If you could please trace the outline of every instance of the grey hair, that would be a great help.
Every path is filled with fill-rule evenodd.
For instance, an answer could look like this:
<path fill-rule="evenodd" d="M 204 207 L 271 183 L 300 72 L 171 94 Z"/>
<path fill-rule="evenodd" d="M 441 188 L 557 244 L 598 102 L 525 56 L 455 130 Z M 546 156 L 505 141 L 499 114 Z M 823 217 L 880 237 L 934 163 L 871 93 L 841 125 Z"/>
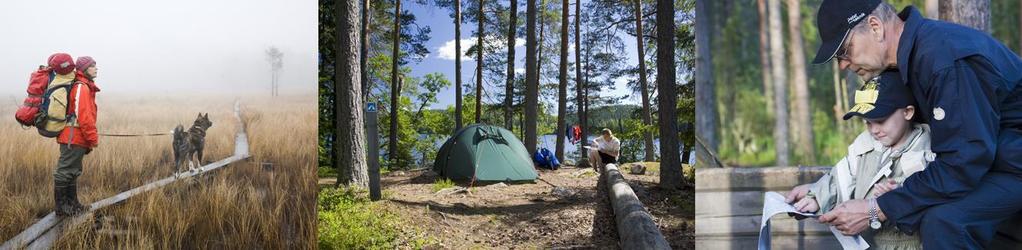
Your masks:
<path fill-rule="evenodd" d="M 885 2 L 881 2 L 870 14 L 870 16 L 874 16 L 878 18 L 882 23 L 887 23 L 894 20 L 899 18 L 894 7 L 890 4 Z M 858 32 L 867 31 L 868 27 L 866 20 L 861 21 L 853 29 L 853 31 Z"/>

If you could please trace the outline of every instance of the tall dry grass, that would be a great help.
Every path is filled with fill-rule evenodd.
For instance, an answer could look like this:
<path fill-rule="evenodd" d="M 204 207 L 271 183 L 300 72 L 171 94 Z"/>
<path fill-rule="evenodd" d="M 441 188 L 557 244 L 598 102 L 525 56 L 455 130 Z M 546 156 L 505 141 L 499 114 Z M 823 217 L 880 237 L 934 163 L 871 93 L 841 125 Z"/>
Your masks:
<path fill-rule="evenodd" d="M 315 246 L 316 148 L 316 98 L 311 95 L 271 98 L 259 96 L 240 97 L 252 158 L 203 175 L 195 180 L 181 181 L 130 199 L 125 202 L 100 210 L 96 220 L 70 226 L 56 244 L 57 248 L 89 249 L 244 248 L 310 248 Z M 53 209 L 52 175 L 58 154 L 58 147 L 54 140 L 39 137 L 34 130 L 24 130 L 12 120 L 13 108 L 0 109 L 0 117 L 9 117 L 9 122 L 0 122 L 0 177 L 0 240 L 10 239 Z M 214 95 L 197 95 L 178 97 L 144 97 L 104 96 L 100 92 L 98 125 L 101 133 L 149 133 L 170 131 L 179 124 L 189 127 L 199 112 L 208 113 L 214 124 L 207 132 L 205 164 L 225 158 L 233 153 L 236 124 L 233 114 L 233 97 Z M 80 200 L 90 203 L 170 175 L 174 171 L 171 147 L 172 136 L 152 137 L 100 137 L 100 146 L 85 158 L 83 174 L 78 181 Z M 272 171 L 265 170 L 262 163 L 272 163 Z"/>

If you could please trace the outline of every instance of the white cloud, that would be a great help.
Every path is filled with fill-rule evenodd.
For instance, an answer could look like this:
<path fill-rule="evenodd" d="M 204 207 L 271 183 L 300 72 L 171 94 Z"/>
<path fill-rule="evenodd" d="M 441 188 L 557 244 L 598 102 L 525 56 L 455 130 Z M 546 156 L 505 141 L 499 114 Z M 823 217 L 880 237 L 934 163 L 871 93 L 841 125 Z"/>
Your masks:
<path fill-rule="evenodd" d="M 455 40 L 452 39 L 446 42 L 437 49 L 438 53 L 438 58 L 446 60 L 455 60 Z M 459 53 L 462 61 L 470 61 L 474 59 L 465 55 L 471 47 L 476 44 L 477 38 L 472 37 L 461 39 L 461 52 Z M 490 47 L 505 48 L 507 47 L 506 43 L 502 37 L 488 36 L 485 39 Z M 526 40 L 519 38 L 515 38 L 515 48 L 524 46 Z"/>
<path fill-rule="evenodd" d="M 450 40 L 446 42 L 441 46 L 437 49 L 438 53 L 438 58 L 446 60 L 455 60 L 455 40 Z M 475 39 L 461 39 L 461 52 L 459 53 L 462 61 L 470 60 L 472 59 L 463 55 L 468 51 L 471 46 L 470 44 L 474 44 Z"/>

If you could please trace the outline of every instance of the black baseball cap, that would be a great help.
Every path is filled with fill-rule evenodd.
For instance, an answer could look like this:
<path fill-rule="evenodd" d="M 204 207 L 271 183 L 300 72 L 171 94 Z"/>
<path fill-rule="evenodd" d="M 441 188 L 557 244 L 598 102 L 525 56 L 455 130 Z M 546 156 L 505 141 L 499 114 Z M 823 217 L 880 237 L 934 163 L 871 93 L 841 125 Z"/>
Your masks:
<path fill-rule="evenodd" d="M 822 43 L 812 63 L 817 64 L 826 63 L 832 59 L 847 37 L 853 27 L 857 25 L 867 17 L 881 2 L 881 0 L 824 0 L 820 6 L 817 16 L 817 27 Z"/>
<path fill-rule="evenodd" d="M 910 105 L 915 106 L 915 99 L 908 87 L 908 85 L 903 83 L 898 70 L 889 70 L 882 73 L 878 76 L 866 82 L 860 89 L 855 92 L 855 105 L 842 117 L 845 121 L 855 116 L 859 116 L 869 120 L 873 120 L 886 118 L 899 108 L 904 108 Z"/>

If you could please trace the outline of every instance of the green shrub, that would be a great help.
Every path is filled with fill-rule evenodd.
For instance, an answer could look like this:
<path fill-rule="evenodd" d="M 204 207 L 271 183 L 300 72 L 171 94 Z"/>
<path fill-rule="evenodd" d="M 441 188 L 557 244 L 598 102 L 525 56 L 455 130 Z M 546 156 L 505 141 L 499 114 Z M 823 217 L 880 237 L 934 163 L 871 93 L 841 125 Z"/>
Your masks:
<path fill-rule="evenodd" d="M 368 200 L 363 190 L 347 188 L 336 188 L 322 189 L 318 197 L 318 245 L 320 249 L 392 249 L 397 247 L 398 238 L 400 234 L 400 219 L 395 215 L 379 208 Z"/>
<path fill-rule="evenodd" d="M 432 187 L 432 191 L 435 192 L 439 191 L 443 189 L 453 187 L 455 186 L 454 182 L 449 179 L 443 178 L 439 179 L 438 179 L 433 183 Z"/>

